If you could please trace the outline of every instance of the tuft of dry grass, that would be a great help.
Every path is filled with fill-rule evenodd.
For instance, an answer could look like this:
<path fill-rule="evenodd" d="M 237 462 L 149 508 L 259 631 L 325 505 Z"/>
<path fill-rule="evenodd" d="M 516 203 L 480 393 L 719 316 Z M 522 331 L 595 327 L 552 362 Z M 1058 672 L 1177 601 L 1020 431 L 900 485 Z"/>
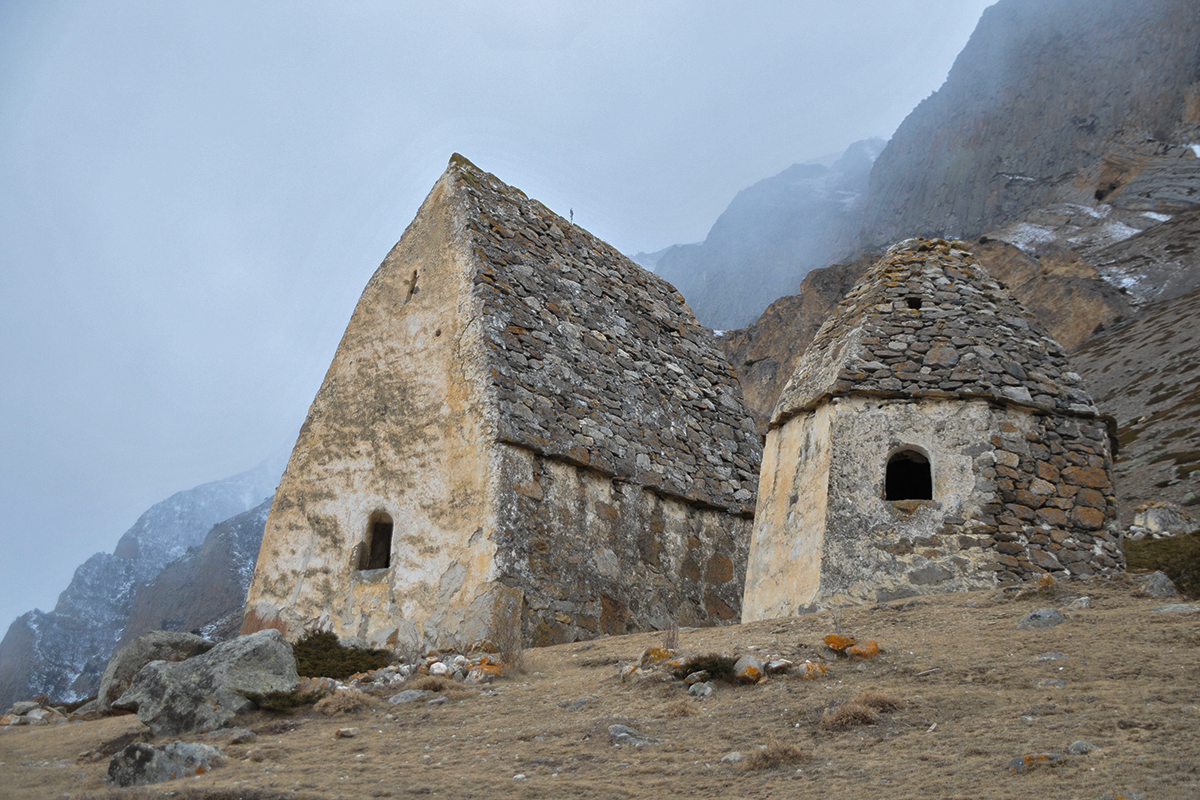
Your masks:
<path fill-rule="evenodd" d="M 852 701 L 825 711 L 821 725 L 828 728 L 841 728 L 862 725 L 872 725 L 878 722 L 878 713 L 872 708 L 856 701 Z"/>
<path fill-rule="evenodd" d="M 679 644 L 679 627 L 676 621 L 672 619 L 666 628 L 663 633 L 662 647 L 667 650 L 671 651 L 678 650 Z"/>
<path fill-rule="evenodd" d="M 867 691 L 860 694 L 850 702 L 859 704 L 883 713 L 888 713 L 899 710 L 905 707 L 905 702 L 899 697 L 874 691 Z"/>
<path fill-rule="evenodd" d="M 457 684 L 451 679 L 442 676 L 424 675 L 422 676 L 415 676 L 404 684 L 404 689 L 411 689 L 426 690 L 434 692 L 445 692 L 450 689 L 456 688 Z"/>
<path fill-rule="evenodd" d="M 376 702 L 370 695 L 355 689 L 335 691 L 323 698 L 315 704 L 314 710 L 325 715 L 333 715 L 341 713 L 353 713 L 361 710 L 373 708 Z"/>
<path fill-rule="evenodd" d="M 664 707 L 663 712 L 664 717 L 669 718 L 679 718 L 691 716 L 696 713 L 692 705 L 688 700 L 680 699 Z"/>
<path fill-rule="evenodd" d="M 740 763 L 740 768 L 744 770 L 763 770 L 791 766 L 808 761 L 811 757 L 809 753 L 798 745 L 781 742 L 772 735 L 768 740 L 766 747 L 747 755 Z"/>

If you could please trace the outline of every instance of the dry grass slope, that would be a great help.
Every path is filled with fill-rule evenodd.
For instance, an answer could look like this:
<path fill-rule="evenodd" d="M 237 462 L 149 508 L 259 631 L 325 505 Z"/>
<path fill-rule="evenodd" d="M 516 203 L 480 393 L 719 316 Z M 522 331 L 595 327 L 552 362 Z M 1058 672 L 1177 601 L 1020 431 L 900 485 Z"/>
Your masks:
<path fill-rule="evenodd" d="M 288 714 L 255 712 L 236 721 L 259 735 L 257 741 L 236 745 L 202 735 L 183 738 L 222 746 L 229 762 L 200 777 L 132 791 L 108 788 L 102 781 L 112 753 L 143 735 L 135 716 L 0 732 L 0 784 L 7 799 L 90 796 L 94 800 L 164 797 L 243 797 L 251 800 L 426 797 L 553 798 L 878 796 L 979 799 L 1060 797 L 1092 800 L 1105 794 L 1173 799 L 1200 797 L 1200 713 L 1195 678 L 1200 661 L 1200 612 L 1154 610 L 1177 600 L 1137 596 L 1131 582 L 1062 582 L 1050 597 L 1030 591 L 961 594 L 923 598 L 921 603 L 840 609 L 842 635 L 878 640 L 884 652 L 870 660 L 834 658 L 822 641 L 836 629 L 830 612 L 724 628 L 679 631 L 679 648 L 685 653 L 755 654 L 828 665 L 826 678 L 772 677 L 761 685 L 719 684 L 711 696 L 700 700 L 658 677 L 621 682 L 617 673 L 661 641 L 661 634 L 642 634 L 526 651 L 527 672 L 480 687 L 445 687 L 443 704 L 376 705 L 327 715 L 308 706 Z M 1090 607 L 1068 613 L 1066 622 L 1048 630 L 1020 630 L 1016 623 L 1036 607 L 1064 608 L 1080 594 L 1090 597 Z M 659 741 L 638 747 L 614 747 L 607 729 L 618 723 Z M 869 710 L 877 719 L 843 727 L 823 725 L 824 718 L 852 706 Z M 1063 756 L 1014 773 L 1009 762 L 1045 752 Z M 1084 739 L 1104 752 L 1069 756 L 1067 748 Z M 743 765 L 721 761 L 732 750 L 744 754 Z M 355 738 L 334 738 L 344 726 L 361 730 Z"/>

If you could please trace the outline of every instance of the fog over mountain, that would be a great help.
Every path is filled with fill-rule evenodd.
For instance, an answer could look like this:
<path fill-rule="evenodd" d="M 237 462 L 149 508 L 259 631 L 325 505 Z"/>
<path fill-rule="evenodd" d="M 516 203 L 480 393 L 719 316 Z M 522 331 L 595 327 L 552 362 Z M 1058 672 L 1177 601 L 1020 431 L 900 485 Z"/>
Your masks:
<path fill-rule="evenodd" d="M 884 145 L 882 138 L 854 142 L 832 165 L 811 162 L 796 164 L 739 192 L 715 223 L 702 243 L 670 247 L 655 261 L 654 270 L 680 289 L 701 322 L 716 328 L 736 328 L 751 323 L 771 301 L 784 294 L 794 293 L 807 272 L 853 254 L 857 250 L 871 166 Z"/>
<path fill-rule="evenodd" d="M 15 619 L 0 642 L 0 706 L 6 706 L 14 700 L 45 694 L 64 700 L 80 699 L 95 691 L 102 671 L 126 627 L 139 589 L 203 541 L 212 526 L 257 506 L 274 492 L 286 460 L 277 456 L 244 473 L 175 494 L 147 510 L 121 538 L 113 553 L 96 553 L 80 565 L 52 611 L 32 610 Z M 265 508 L 258 514 L 265 522 Z M 161 628 L 161 615 L 154 622 Z M 261 542 L 261 521 L 257 536 Z"/>
<path fill-rule="evenodd" d="M 739 189 L 866 136 L 888 136 L 917 102 L 939 86 L 989 0 L 851 0 L 845 3 L 771 2 L 756 4 L 515 2 L 262 4 L 233 2 L 167 3 L 45 0 L 34 3 L 0 3 L 0 243 L 0 360 L 0 507 L 0 624 L 34 607 L 49 609 L 86 553 L 108 551 L 144 509 L 175 492 L 243 470 L 294 438 L 365 282 L 404 229 L 455 150 L 631 254 L 701 240 Z"/>

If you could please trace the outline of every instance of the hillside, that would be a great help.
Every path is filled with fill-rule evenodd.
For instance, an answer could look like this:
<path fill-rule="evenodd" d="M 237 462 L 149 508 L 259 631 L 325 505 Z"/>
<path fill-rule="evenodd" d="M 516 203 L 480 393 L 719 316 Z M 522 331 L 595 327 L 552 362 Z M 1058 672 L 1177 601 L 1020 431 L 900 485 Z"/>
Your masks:
<path fill-rule="evenodd" d="M 1191 0 L 1054 0 L 1001 0 L 986 10 L 941 88 L 921 103 L 902 123 L 872 168 L 863 242 L 876 246 L 915 234 L 970 238 L 1013 221 L 1030 210 L 1062 202 L 1088 204 L 1100 200 L 1122 209 L 1172 214 L 1195 204 L 1200 165 L 1186 146 L 1200 140 L 1200 19 Z"/>
<path fill-rule="evenodd" d="M 1072 362 L 1090 387 L 1098 406 L 1117 418 L 1121 450 L 1115 465 L 1120 520 L 1129 524 L 1135 505 L 1148 500 L 1167 500 L 1194 507 L 1200 503 L 1200 426 L 1197 412 L 1200 406 L 1200 290 L 1194 290 L 1181 297 L 1147 307 L 1141 315 L 1090 340 L 1072 354 Z"/>
<path fill-rule="evenodd" d="M 681 631 L 683 652 L 753 653 L 828 665 L 827 677 L 811 680 L 779 675 L 756 687 L 717 683 L 711 696 L 698 698 L 651 675 L 622 682 L 617 673 L 663 639 L 661 633 L 624 636 L 526 651 L 527 671 L 482 687 L 449 683 L 443 704 L 387 705 L 395 689 L 379 694 L 375 708 L 330 717 L 305 709 L 291 716 L 256 712 L 237 721 L 257 734 L 255 741 L 229 745 L 229 736 L 186 735 L 183 739 L 222 746 L 228 761 L 204 775 L 136 790 L 112 790 L 102 783 L 111 753 L 142 735 L 136 716 L 0 731 L 0 778 L 10 798 L 220 797 L 265 800 L 364 797 L 779 797 L 1095 798 L 1112 797 L 1195 798 L 1200 792 L 1200 717 L 1193 686 L 1199 605 L 1139 595 L 1127 581 L 1068 582 L 1051 595 L 1014 599 L 1014 591 L 934 596 L 876 607 L 860 607 L 739 626 Z M 839 660 L 821 646 L 824 637 L 835 632 L 876 640 L 884 652 L 872 661 Z M 1033 608 L 1066 608 L 1067 621 L 1050 629 L 1021 630 L 1017 625 Z M 845 708 L 868 691 L 876 704 L 899 706 L 870 720 Z M 615 746 L 608 730 L 622 724 L 653 740 L 638 746 Z M 1085 756 L 1067 753 L 1080 740 L 1100 749 Z M 789 761 L 788 746 L 800 749 L 799 759 Z M 336 738 L 342 728 L 354 729 L 352 737 Z M 825 722 L 836 714 L 852 724 Z"/>

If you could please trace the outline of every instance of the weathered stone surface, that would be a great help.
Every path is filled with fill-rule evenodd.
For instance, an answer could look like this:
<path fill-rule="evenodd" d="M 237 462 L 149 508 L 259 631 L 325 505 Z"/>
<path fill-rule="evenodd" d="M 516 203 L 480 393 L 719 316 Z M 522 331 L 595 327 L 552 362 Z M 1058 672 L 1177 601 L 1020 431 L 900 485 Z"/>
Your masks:
<path fill-rule="evenodd" d="M 1088 755 L 1093 753 L 1102 754 L 1102 749 L 1084 740 L 1075 740 L 1068 748 L 1068 753 L 1072 755 Z"/>
<path fill-rule="evenodd" d="M 1061 759 L 1061 755 L 1049 753 L 1034 753 L 1016 757 L 1010 760 L 1008 765 L 1011 770 L 1015 772 L 1024 772 L 1032 768 Z"/>
<path fill-rule="evenodd" d="M 40 703 L 33 701 L 18 701 L 11 706 L 7 713 L 19 716 L 26 714 L 36 709 L 40 708 Z"/>
<path fill-rule="evenodd" d="M 586 232 L 456 155 L 406 232 L 368 284 L 301 433 L 268 521 L 242 630 L 278 627 L 294 638 L 313 625 L 377 645 L 466 646 L 516 635 L 528 646 L 664 627 L 665 623 L 712 624 L 738 620 L 751 517 L 756 497 L 760 444 L 731 368 L 708 330 L 698 325 L 677 291 Z M 370 549 L 377 524 L 390 526 L 390 548 Z"/>
<path fill-rule="evenodd" d="M 426 700 L 432 697 L 435 693 L 429 690 L 415 689 L 410 689 L 399 692 L 388 699 L 389 704 L 398 705 Z"/>
<path fill-rule="evenodd" d="M 1033 610 L 1019 622 L 1017 627 L 1026 630 L 1043 629 L 1056 626 L 1066 621 L 1066 617 L 1057 609 L 1046 608 Z"/>
<path fill-rule="evenodd" d="M 1176 597 L 1178 593 L 1170 578 L 1161 571 L 1156 571 L 1152 574 L 1135 578 L 1136 584 L 1140 591 L 1150 596 L 1157 597 Z"/>
<path fill-rule="evenodd" d="M 616 746 L 625 746 L 640 747 L 652 744 L 660 743 L 662 739 L 645 735 L 630 727 L 618 724 L 609 726 L 608 731 L 611 743 Z"/>
<path fill-rule="evenodd" d="M 118 786 L 149 785 L 205 773 L 225 762 L 222 752 L 218 747 L 178 741 L 167 745 L 152 745 L 144 743 L 132 743 L 113 757 L 108 768 L 108 780 Z"/>
<path fill-rule="evenodd" d="M 110 711 L 114 702 L 129 688 L 134 677 L 144 666 L 153 661 L 179 662 L 207 652 L 214 647 L 214 643 L 192 634 L 172 631 L 152 631 L 137 638 L 112 656 L 101 678 L 95 711 L 102 714 Z"/>
<path fill-rule="evenodd" d="M 740 657 L 735 664 L 733 670 L 735 675 L 739 680 L 749 683 L 757 682 L 765 673 L 765 667 L 761 659 L 749 654 Z"/>
<path fill-rule="evenodd" d="M 1133 524 L 1142 528 L 1151 533 L 1174 535 L 1195 533 L 1200 527 L 1200 521 L 1186 509 L 1176 503 L 1151 501 L 1140 505 L 1134 511 Z"/>
<path fill-rule="evenodd" d="M 177 735 L 191 731 L 210 731 L 222 727 L 236 714 L 255 706 L 245 695 L 293 690 L 299 681 L 291 646 L 277 630 L 268 629 L 223 643 L 203 654 L 181 662 L 154 661 L 142 668 L 135 676 L 129 689 L 113 704 L 114 708 L 136 711 L 140 720 L 157 736 Z"/>

